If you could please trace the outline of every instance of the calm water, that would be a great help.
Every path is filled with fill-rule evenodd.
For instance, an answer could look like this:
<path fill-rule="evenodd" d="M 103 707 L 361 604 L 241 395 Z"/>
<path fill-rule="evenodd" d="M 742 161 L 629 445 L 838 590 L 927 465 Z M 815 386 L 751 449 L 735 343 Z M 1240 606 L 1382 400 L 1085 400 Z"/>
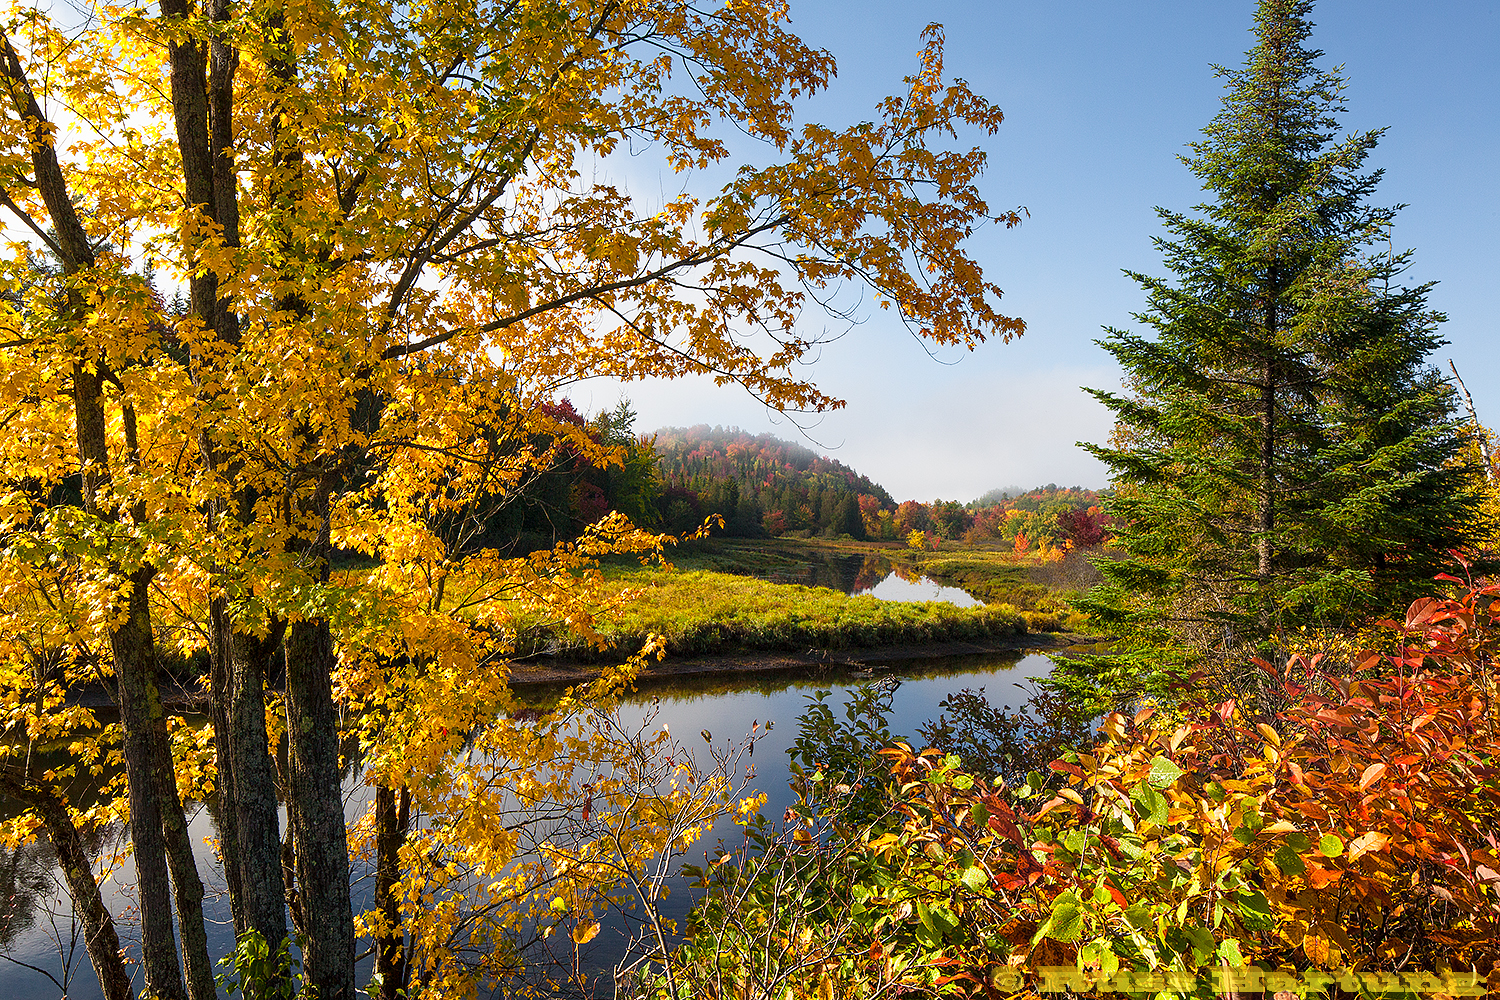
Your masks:
<path fill-rule="evenodd" d="M 982 607 L 984 603 L 959 588 L 942 585 L 925 576 L 916 576 L 911 579 L 904 578 L 893 572 L 866 590 L 853 593 L 863 593 L 884 600 L 912 602 L 943 601 L 962 607 Z"/>
<path fill-rule="evenodd" d="M 1052 663 L 1043 656 L 1012 654 L 943 659 L 881 672 L 876 677 L 847 673 L 682 679 L 640 691 L 620 709 L 622 723 L 647 724 L 651 733 L 665 727 L 697 755 L 706 751 L 699 731 L 708 731 L 716 748 L 744 738 L 754 721 L 775 726 L 757 746 L 747 793 L 766 793 L 765 814 L 777 818 L 794 799 L 788 787 L 788 749 L 798 737 L 798 721 L 814 691 L 829 690 L 836 717 L 842 719 L 841 706 L 855 685 L 897 681 L 890 724 L 896 736 L 914 736 L 921 724 L 939 715 L 939 702 L 958 689 L 984 687 L 993 702 L 1017 707 L 1029 691 L 1028 680 L 1048 674 Z M 0 998 L 51 1000 L 64 994 L 63 955 L 72 955 L 65 991 L 72 1000 L 95 1000 L 100 994 L 81 941 L 72 941 L 68 907 L 49 848 L 34 845 L 15 852 L 0 852 L 0 950 L 14 961 L 0 960 Z M 226 897 L 205 840 L 216 834 L 207 808 L 195 806 L 189 829 L 196 844 L 202 844 L 198 865 L 209 888 L 210 948 L 217 954 L 227 953 L 233 944 Z M 123 944 L 135 951 L 134 901 L 128 889 L 135 877 L 127 857 L 117 863 L 103 887 L 106 903 L 116 915 Z M 623 947 L 624 924 L 612 919 L 591 947 L 587 964 L 599 970 L 610 968 Z M 739 830 L 727 819 L 702 839 L 688 857 L 696 861 L 719 840 L 730 846 L 740 843 Z M 351 820 L 366 811 L 371 791 L 353 773 L 345 783 L 346 814 Z M 680 879 L 677 889 L 663 904 L 667 916 L 681 918 L 694 900 Z M 355 872 L 355 907 L 366 906 L 373 879 Z M 119 831 L 96 846 L 104 857 L 121 851 L 123 838 Z M 46 970 L 60 982 L 56 983 L 17 961 Z M 537 690 L 531 694 L 545 701 L 548 692 Z"/>
<path fill-rule="evenodd" d="M 880 599 L 905 602 L 944 601 L 963 607 L 976 607 L 984 604 L 960 588 L 942 585 L 913 571 L 897 565 L 879 553 L 869 553 L 846 555 L 826 552 L 812 552 L 807 565 L 797 570 L 779 570 L 766 575 L 773 582 L 825 587 L 851 594 L 867 594 Z"/>

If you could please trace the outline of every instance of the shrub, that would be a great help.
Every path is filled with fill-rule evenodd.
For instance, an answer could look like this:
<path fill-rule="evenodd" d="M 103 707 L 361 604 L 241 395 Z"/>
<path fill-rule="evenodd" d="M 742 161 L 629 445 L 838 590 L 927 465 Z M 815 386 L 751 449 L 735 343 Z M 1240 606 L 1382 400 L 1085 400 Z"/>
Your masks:
<path fill-rule="evenodd" d="M 1034 970 L 1066 965 L 1091 982 L 1121 974 L 1141 977 L 1125 989 L 1190 993 L 1216 969 L 1250 964 L 1262 970 L 1398 972 L 1496 968 L 1500 953 L 1500 732 L 1492 663 L 1500 624 L 1500 587 L 1486 587 L 1457 600 L 1418 600 L 1394 628 L 1402 638 L 1390 652 L 1360 656 L 1353 677 L 1327 674 L 1318 659 L 1297 658 L 1275 677 L 1291 706 L 1270 720 L 1250 717 L 1232 700 L 1108 716 L 1092 753 L 1070 753 L 1012 789 L 974 776 L 955 755 L 897 744 L 878 753 L 889 764 L 885 809 L 860 808 L 856 821 L 803 807 L 784 838 L 762 836 L 763 856 L 738 870 L 736 920 L 743 926 L 804 927 L 819 953 L 781 988 L 806 996 L 901 984 L 920 992 L 990 993 L 1042 988 Z M 789 916 L 799 897 L 752 891 L 754 879 L 785 872 L 794 861 L 834 876 L 813 923 L 798 925 Z M 813 773 L 801 802 L 831 803 L 851 793 L 847 776 Z M 759 924 L 744 912 L 760 906 Z"/>

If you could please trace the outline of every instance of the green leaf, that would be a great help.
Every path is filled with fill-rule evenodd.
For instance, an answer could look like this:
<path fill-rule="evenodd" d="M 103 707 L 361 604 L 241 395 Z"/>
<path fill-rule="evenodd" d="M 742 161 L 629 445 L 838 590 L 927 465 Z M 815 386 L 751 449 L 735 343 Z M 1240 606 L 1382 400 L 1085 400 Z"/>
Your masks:
<path fill-rule="evenodd" d="M 1215 945 L 1211 931 L 1204 927 L 1196 925 L 1186 925 L 1182 929 L 1192 943 L 1192 947 L 1196 957 L 1200 963 L 1205 963 L 1215 953 Z"/>
<path fill-rule="evenodd" d="M 1220 942 L 1217 950 L 1220 958 L 1228 965 L 1232 967 L 1242 967 L 1247 964 L 1242 956 L 1235 938 L 1227 938 Z"/>
<path fill-rule="evenodd" d="M 1331 858 L 1340 856 L 1343 852 L 1344 846 L 1342 840 L 1331 832 L 1322 836 L 1319 843 L 1319 850 L 1325 856 Z"/>
<path fill-rule="evenodd" d="M 1148 779 L 1151 785 L 1159 789 L 1166 788 L 1182 776 L 1185 772 L 1165 757 L 1159 756 L 1152 761 Z"/>
<path fill-rule="evenodd" d="M 1240 825 L 1233 831 L 1233 835 L 1238 842 L 1247 845 L 1253 842 L 1264 825 L 1264 821 L 1254 802 L 1247 800 L 1241 806 L 1242 811 Z"/>
<path fill-rule="evenodd" d="M 1300 854 L 1308 850 L 1311 845 L 1311 840 L 1305 833 L 1297 831 L 1287 835 L 1285 843 L 1292 850 Z"/>
<path fill-rule="evenodd" d="M 1078 897 L 1070 891 L 1064 891 L 1053 901 L 1048 936 L 1062 943 L 1070 943 L 1078 937 L 1083 928 L 1083 915 Z"/>
<path fill-rule="evenodd" d="M 989 878 L 984 869 L 978 866 L 972 866 L 965 869 L 960 877 L 963 884 L 973 892 L 980 892 L 989 886 Z"/>
<path fill-rule="evenodd" d="M 1290 877 L 1302 875 L 1306 870 L 1306 866 L 1297 853 L 1284 843 L 1277 848 L 1273 856 L 1273 860 L 1278 869 L 1285 875 Z"/>
<path fill-rule="evenodd" d="M 1131 797 L 1137 808 L 1137 814 L 1140 819 L 1149 821 L 1159 826 L 1166 824 L 1168 812 L 1168 803 L 1164 796 L 1147 782 L 1143 782 L 1136 787 Z"/>
<path fill-rule="evenodd" d="M 1244 927 L 1248 930 L 1268 930 L 1275 926 L 1275 920 L 1269 901 L 1263 893 L 1257 890 L 1249 893 L 1237 893 L 1235 897 L 1235 906 Z"/>

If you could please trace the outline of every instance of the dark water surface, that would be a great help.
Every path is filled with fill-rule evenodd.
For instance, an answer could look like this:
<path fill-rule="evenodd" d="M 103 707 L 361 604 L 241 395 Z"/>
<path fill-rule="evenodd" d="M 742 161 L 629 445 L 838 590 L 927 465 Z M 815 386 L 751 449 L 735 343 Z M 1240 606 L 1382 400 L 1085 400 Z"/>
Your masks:
<path fill-rule="evenodd" d="M 795 742 L 809 696 L 820 690 L 832 691 L 829 702 L 838 718 L 850 691 L 860 684 L 896 682 L 890 726 L 897 736 L 914 736 L 921 724 L 940 715 L 939 702 L 958 689 L 985 687 L 993 703 L 1018 706 L 1029 694 L 1029 680 L 1049 674 L 1052 662 L 1041 655 L 998 654 L 911 663 L 873 675 L 848 672 L 680 678 L 641 689 L 620 710 L 622 723 L 638 725 L 647 720 L 652 731 L 665 727 L 690 747 L 707 751 L 699 731 L 707 731 L 717 748 L 746 737 L 753 722 L 775 726 L 756 747 L 750 790 L 766 793 L 765 815 L 778 818 L 791 803 L 787 749 Z M 70 1000 L 95 1000 L 101 996 L 81 940 L 72 940 L 69 904 L 49 848 L 33 844 L 13 852 L 0 848 L 0 998 L 54 1000 L 62 995 L 64 956 L 72 956 L 65 989 Z M 227 897 L 208 840 L 216 835 L 208 809 L 197 803 L 192 808 L 190 828 L 209 895 L 204 904 L 210 918 L 210 950 L 217 955 L 226 954 L 234 944 Z M 116 862 L 102 888 L 128 951 L 138 954 L 138 928 L 131 890 L 135 875 L 129 858 Z M 599 971 L 611 967 L 623 948 L 625 925 L 617 919 L 609 921 L 590 949 L 588 964 Z M 356 772 L 345 781 L 346 816 L 351 820 L 365 812 L 372 792 Z M 731 820 L 724 820 L 695 846 L 688 860 L 698 859 L 719 840 L 736 847 L 742 836 Z M 667 917 L 684 916 L 694 899 L 680 879 L 662 906 Z M 368 905 L 374 874 L 356 870 L 352 893 L 357 911 Z M 117 830 L 97 846 L 104 858 L 123 851 L 123 833 Z M 368 961 L 360 974 L 361 985 L 368 977 Z M 531 692 L 545 702 L 547 691 Z M 914 588 L 924 584 L 897 580 Z"/>

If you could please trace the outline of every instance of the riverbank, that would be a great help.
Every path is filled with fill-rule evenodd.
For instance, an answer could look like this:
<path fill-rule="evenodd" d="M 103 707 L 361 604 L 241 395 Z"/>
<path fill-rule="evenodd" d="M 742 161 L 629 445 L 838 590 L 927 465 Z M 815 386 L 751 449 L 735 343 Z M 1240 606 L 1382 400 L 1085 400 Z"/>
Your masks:
<path fill-rule="evenodd" d="M 852 668 L 889 669 L 897 665 L 951 657 L 1006 653 L 1066 653 L 1069 648 L 1100 643 L 1101 637 L 1070 633 L 1037 633 L 968 641 L 918 643 L 833 650 L 812 648 L 801 652 L 746 652 L 706 656 L 671 657 L 648 666 L 639 677 L 645 682 L 681 677 L 769 673 L 837 668 L 845 670 Z M 511 682 L 514 686 L 575 684 L 584 683 L 600 677 L 600 664 L 549 658 L 513 660 L 511 667 Z"/>

